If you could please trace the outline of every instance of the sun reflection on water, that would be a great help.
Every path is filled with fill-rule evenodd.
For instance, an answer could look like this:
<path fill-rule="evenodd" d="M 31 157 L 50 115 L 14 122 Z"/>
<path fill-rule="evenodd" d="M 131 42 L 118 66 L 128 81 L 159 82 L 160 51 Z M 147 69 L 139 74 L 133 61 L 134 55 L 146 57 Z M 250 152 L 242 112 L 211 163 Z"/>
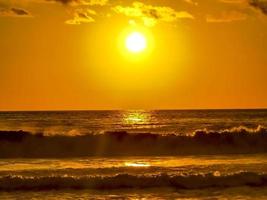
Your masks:
<path fill-rule="evenodd" d="M 142 111 L 128 111 L 130 112 L 123 113 L 123 120 L 124 124 L 130 125 L 141 124 L 145 124 L 150 122 L 150 117 L 151 119 L 150 113 Z"/>
<path fill-rule="evenodd" d="M 149 167 L 152 166 L 148 163 L 133 162 L 125 162 L 124 165 L 128 167 Z"/>

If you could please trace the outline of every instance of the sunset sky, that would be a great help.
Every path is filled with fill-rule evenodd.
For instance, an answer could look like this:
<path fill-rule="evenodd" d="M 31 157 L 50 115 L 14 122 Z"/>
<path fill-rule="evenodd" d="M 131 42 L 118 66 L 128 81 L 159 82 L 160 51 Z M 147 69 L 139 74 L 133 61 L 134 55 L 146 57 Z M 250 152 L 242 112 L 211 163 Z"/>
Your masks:
<path fill-rule="evenodd" d="M 148 0 L 144 1 L 92 0 L 0 0 L 0 110 L 54 110 L 97 109 L 171 109 L 226 108 L 267 108 L 267 0 Z M 147 46 L 142 52 L 134 53 L 125 48 L 127 38 L 133 31 L 143 34 Z"/>

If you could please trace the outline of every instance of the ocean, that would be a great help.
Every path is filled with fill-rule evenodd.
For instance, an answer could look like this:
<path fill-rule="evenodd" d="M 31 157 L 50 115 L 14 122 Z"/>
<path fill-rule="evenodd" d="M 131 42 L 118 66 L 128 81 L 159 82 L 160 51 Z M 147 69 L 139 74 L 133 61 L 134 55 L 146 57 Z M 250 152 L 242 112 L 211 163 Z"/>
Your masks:
<path fill-rule="evenodd" d="M 267 199 L 267 110 L 172 110 L 150 111 L 137 110 L 121 111 L 51 111 L 29 112 L 0 112 L 0 199 L 164 199 Z"/>

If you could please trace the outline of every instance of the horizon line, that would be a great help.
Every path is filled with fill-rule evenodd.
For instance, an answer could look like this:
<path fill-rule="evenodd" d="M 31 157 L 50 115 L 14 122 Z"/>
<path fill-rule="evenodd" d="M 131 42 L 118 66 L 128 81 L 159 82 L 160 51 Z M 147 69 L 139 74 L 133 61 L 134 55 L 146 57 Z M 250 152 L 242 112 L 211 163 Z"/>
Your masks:
<path fill-rule="evenodd" d="M 202 111 L 209 110 L 213 111 L 228 110 L 267 110 L 267 107 L 262 107 L 264 108 L 182 108 L 164 109 L 57 109 L 50 109 L 44 110 L 46 109 L 34 110 L 0 110 L 0 112 L 77 112 L 96 111 Z"/>

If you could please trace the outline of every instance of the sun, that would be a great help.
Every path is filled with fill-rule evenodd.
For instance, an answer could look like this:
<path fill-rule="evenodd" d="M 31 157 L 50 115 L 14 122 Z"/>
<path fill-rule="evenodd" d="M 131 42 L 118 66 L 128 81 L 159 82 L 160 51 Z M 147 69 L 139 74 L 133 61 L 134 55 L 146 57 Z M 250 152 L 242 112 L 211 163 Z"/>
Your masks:
<path fill-rule="evenodd" d="M 142 33 L 138 32 L 132 32 L 127 36 L 125 41 L 125 45 L 128 50 L 129 51 L 133 53 L 139 53 L 145 50 L 147 46 L 147 40 L 145 36 Z"/>
<path fill-rule="evenodd" d="M 132 62 L 136 62 L 143 61 L 150 58 L 155 48 L 155 41 L 154 36 L 152 31 L 146 27 L 141 26 L 137 25 L 131 25 L 122 29 L 122 31 L 118 34 L 117 41 L 117 46 L 120 53 L 124 58 L 126 60 Z"/>

